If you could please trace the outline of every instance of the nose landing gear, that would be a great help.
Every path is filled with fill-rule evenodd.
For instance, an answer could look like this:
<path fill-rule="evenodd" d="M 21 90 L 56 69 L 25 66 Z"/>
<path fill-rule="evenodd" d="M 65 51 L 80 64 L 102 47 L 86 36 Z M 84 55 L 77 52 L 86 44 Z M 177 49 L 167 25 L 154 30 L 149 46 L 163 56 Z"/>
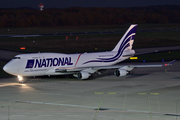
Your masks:
<path fill-rule="evenodd" d="M 22 83 L 20 84 L 24 83 L 23 77 L 18 75 L 17 78 L 18 76 L 19 83 Z"/>

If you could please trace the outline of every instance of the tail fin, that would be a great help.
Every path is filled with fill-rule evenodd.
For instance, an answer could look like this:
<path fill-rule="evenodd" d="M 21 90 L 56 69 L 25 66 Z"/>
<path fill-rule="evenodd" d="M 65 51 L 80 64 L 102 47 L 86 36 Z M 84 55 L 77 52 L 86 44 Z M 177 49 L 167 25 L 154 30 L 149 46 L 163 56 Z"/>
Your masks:
<path fill-rule="evenodd" d="M 124 35 L 123 36 L 115 47 L 112 51 L 119 51 L 124 50 L 122 51 L 127 50 L 131 50 L 132 48 L 133 43 L 134 41 L 134 37 L 136 33 L 136 31 L 137 25 L 135 24 L 136 25 L 131 25 Z"/>

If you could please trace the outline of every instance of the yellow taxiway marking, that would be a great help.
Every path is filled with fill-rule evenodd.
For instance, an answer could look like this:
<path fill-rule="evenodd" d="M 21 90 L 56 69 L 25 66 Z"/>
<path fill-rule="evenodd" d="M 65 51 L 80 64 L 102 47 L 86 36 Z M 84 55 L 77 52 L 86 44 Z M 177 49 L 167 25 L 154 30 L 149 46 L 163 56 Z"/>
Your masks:
<path fill-rule="evenodd" d="M 151 107 L 149 95 L 148 93 L 148 97 L 149 107 L 149 112 L 150 120 L 152 120 Z"/>
<path fill-rule="evenodd" d="M 140 95 L 148 95 L 146 94 L 150 95 L 148 94 L 153 95 L 159 95 L 159 93 L 137 93 Z"/>
<path fill-rule="evenodd" d="M 106 95 L 105 93 L 101 101 L 99 106 L 93 119 L 94 120 L 96 120 L 97 114 L 101 106 Z"/>
<path fill-rule="evenodd" d="M 165 71 L 166 73 L 178 76 L 180 76 L 179 74 L 176 74 L 168 71 L 169 68 L 165 69 Z"/>
<path fill-rule="evenodd" d="M 95 94 L 104 94 L 104 92 L 95 92 Z"/>
<path fill-rule="evenodd" d="M 111 94 L 112 95 L 117 93 L 115 92 L 109 92 L 106 94 Z"/>
<path fill-rule="evenodd" d="M 159 93 L 149 93 L 152 95 L 159 95 Z"/>
<path fill-rule="evenodd" d="M 151 105 L 150 96 L 156 96 L 158 107 L 159 112 L 160 114 L 160 109 L 158 95 L 161 93 L 138 93 L 138 95 L 147 95 L 148 101 L 149 110 L 149 114 L 150 120 L 152 120 L 152 116 Z"/>
<path fill-rule="evenodd" d="M 148 93 L 137 93 L 140 95 L 146 95 Z"/>
<path fill-rule="evenodd" d="M 106 94 L 113 95 L 118 93 L 116 92 L 106 92 L 108 93 L 102 92 L 95 92 L 95 94 L 100 94 L 98 95 L 102 94 Z"/>

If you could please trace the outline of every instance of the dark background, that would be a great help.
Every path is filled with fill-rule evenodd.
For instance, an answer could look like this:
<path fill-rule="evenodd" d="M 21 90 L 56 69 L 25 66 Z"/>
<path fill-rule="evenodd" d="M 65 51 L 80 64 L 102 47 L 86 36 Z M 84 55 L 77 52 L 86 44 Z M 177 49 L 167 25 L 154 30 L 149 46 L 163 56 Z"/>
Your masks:
<path fill-rule="evenodd" d="M 10 8 L 6 9 L 2 8 L 0 10 L 0 27 L 47 27 L 68 26 L 72 26 L 93 25 L 112 25 L 119 24 L 134 23 L 138 24 L 145 23 L 180 23 L 180 5 L 164 5 L 160 6 L 153 6 L 141 7 L 119 8 L 103 8 L 93 7 L 87 8 L 83 7 L 79 7 L 61 8 L 63 9 L 57 8 L 51 8 L 45 9 L 42 11 L 37 10 L 39 9 L 25 8 Z"/>
<path fill-rule="evenodd" d="M 47 8 L 59 8 L 76 7 L 138 7 L 148 6 L 161 5 L 180 5 L 180 1 L 178 0 L 0 0 L 0 8 L 10 8 L 27 7 L 34 8 L 38 9 L 38 5 L 39 3 L 43 3 L 46 9 Z"/>

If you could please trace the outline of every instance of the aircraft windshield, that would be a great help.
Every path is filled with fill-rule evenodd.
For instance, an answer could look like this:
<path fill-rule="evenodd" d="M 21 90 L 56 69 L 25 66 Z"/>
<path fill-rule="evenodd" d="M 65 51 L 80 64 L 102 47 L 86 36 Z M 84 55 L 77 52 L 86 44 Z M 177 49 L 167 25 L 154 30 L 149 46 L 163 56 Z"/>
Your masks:
<path fill-rule="evenodd" d="M 19 57 L 15 57 L 12 59 L 22 59 Z"/>

